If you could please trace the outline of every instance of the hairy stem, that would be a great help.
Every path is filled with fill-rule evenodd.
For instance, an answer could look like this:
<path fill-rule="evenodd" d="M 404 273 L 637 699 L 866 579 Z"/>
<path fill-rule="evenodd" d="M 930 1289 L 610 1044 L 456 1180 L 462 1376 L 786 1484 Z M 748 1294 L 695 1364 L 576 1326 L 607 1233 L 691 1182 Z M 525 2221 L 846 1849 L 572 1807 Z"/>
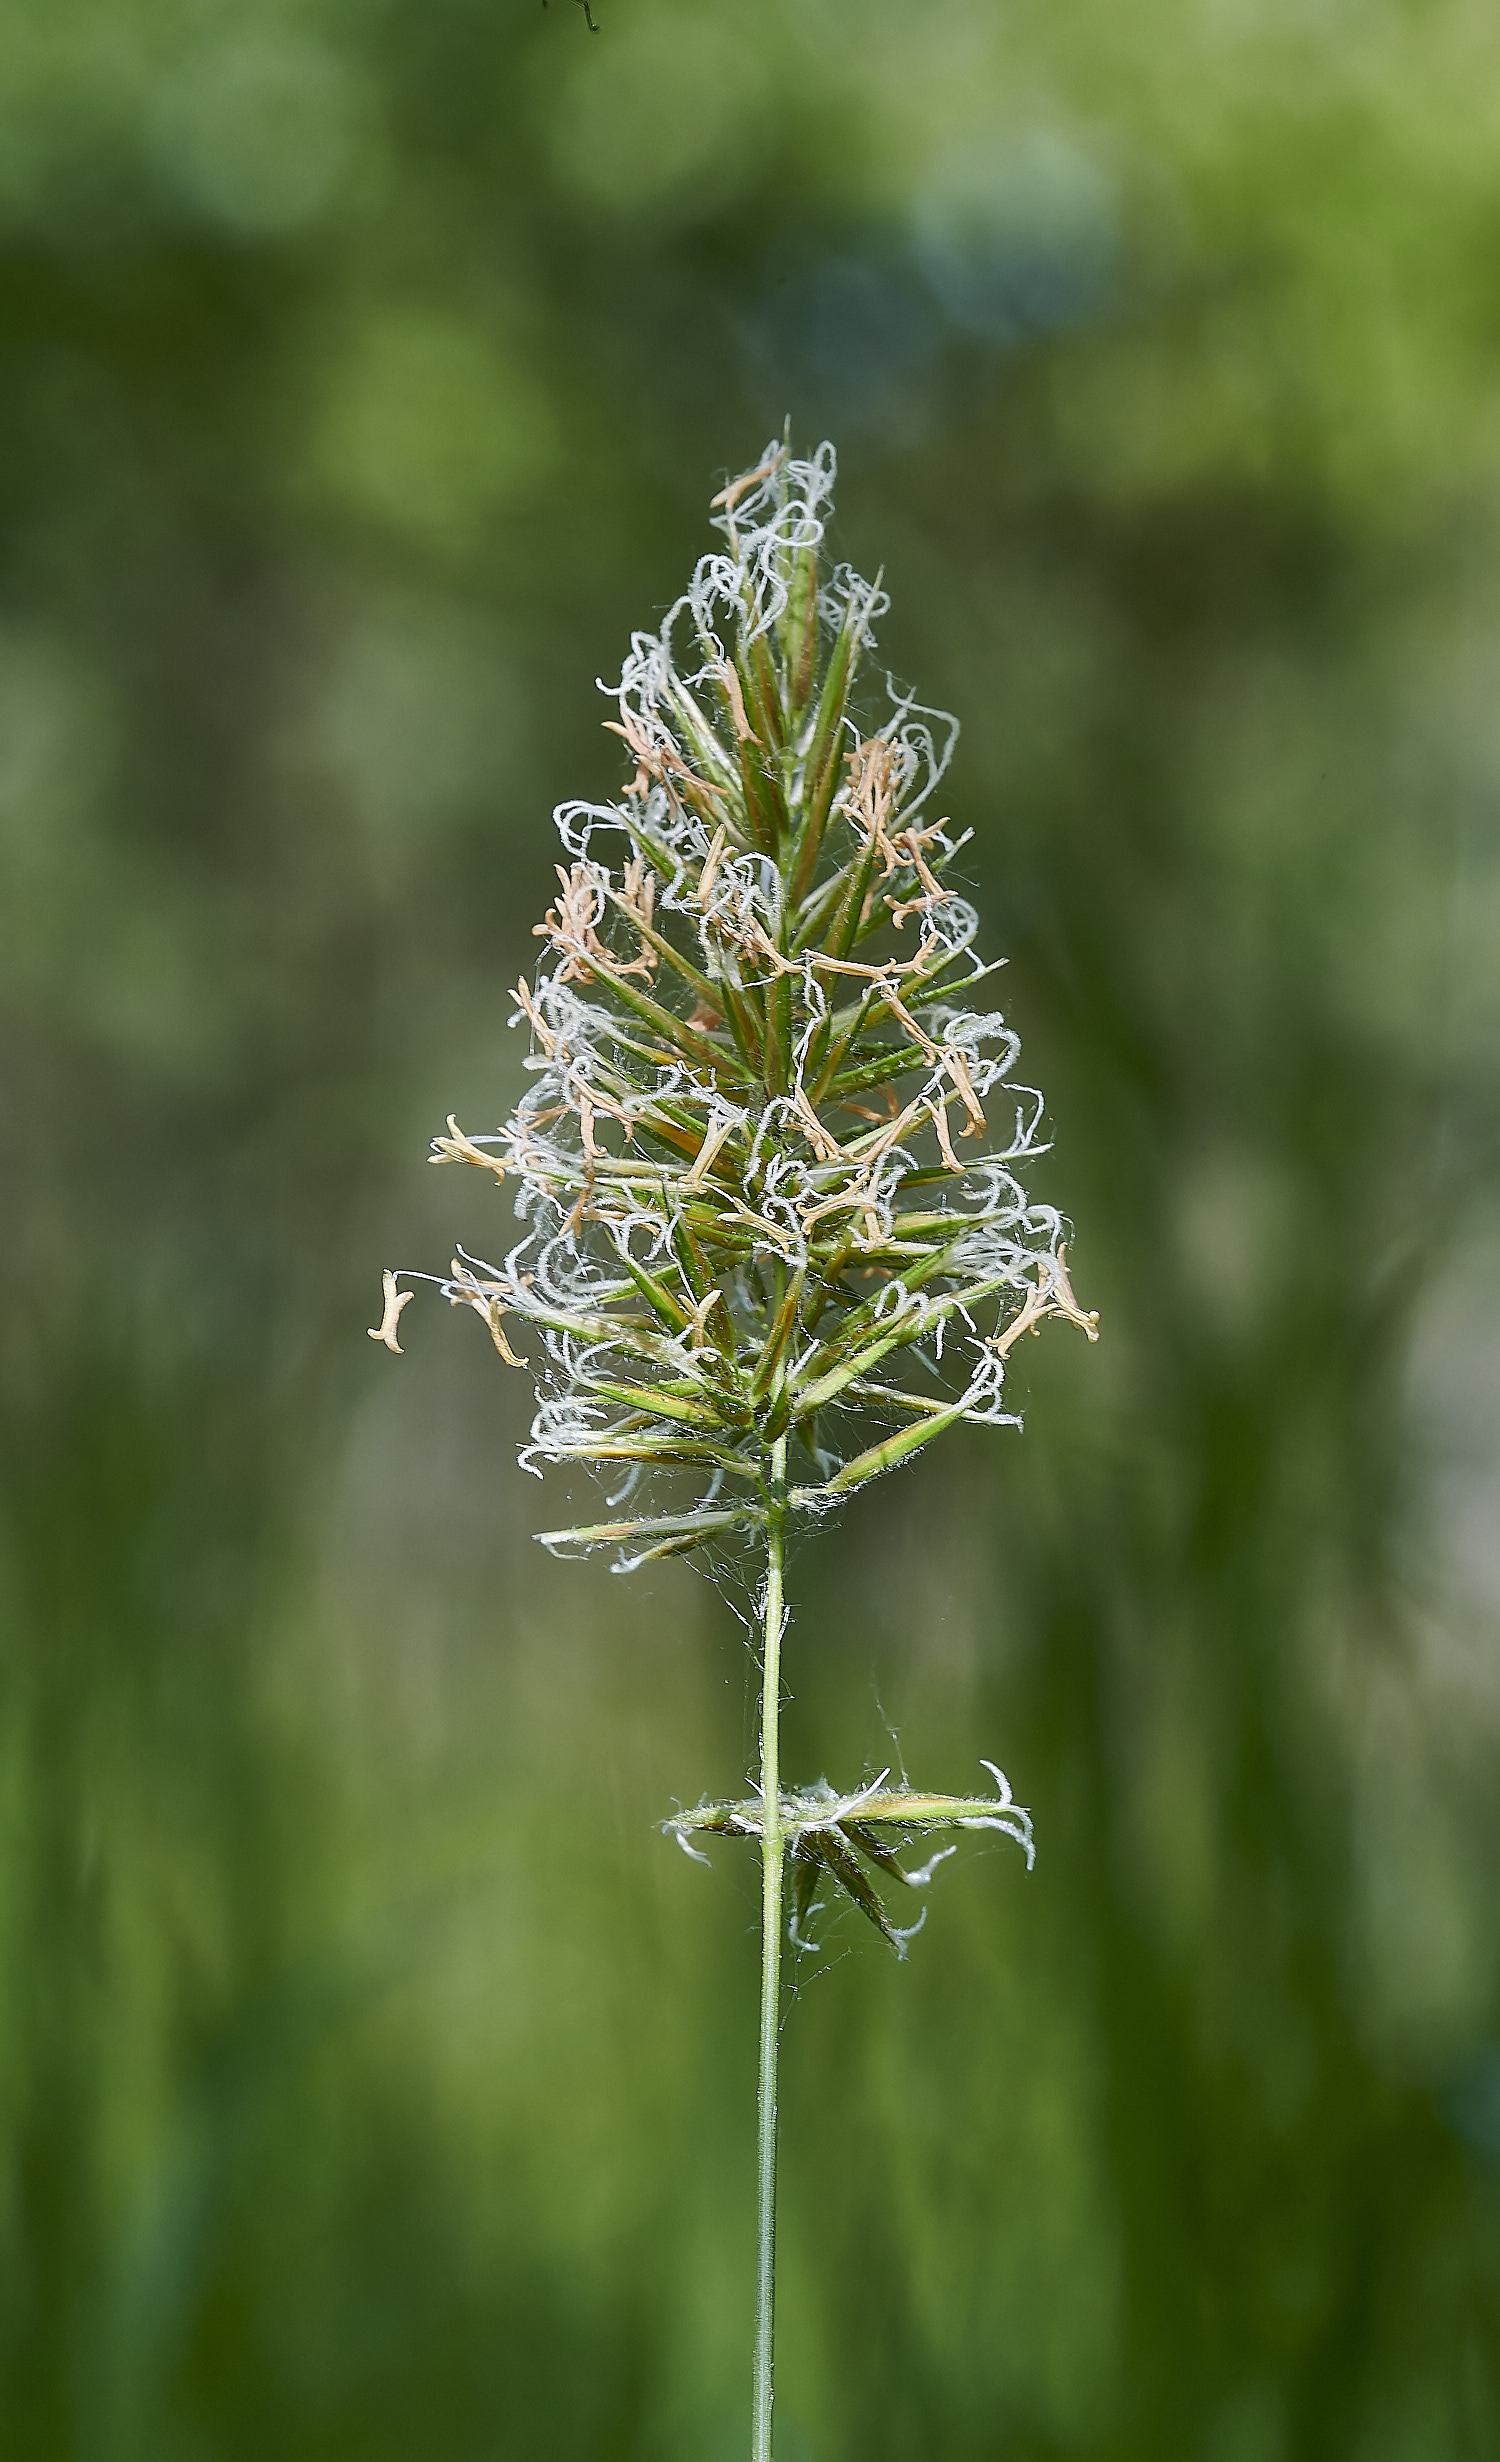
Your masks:
<path fill-rule="evenodd" d="M 761 1779 L 763 1886 L 758 2135 L 757 2277 L 753 2383 L 752 2462 L 771 2462 L 773 2405 L 779 1976 L 783 1913 L 784 1844 L 780 1813 L 779 1756 L 780 1661 L 782 1629 L 787 1440 L 783 1436 L 772 1448 L 762 1674 Z"/>

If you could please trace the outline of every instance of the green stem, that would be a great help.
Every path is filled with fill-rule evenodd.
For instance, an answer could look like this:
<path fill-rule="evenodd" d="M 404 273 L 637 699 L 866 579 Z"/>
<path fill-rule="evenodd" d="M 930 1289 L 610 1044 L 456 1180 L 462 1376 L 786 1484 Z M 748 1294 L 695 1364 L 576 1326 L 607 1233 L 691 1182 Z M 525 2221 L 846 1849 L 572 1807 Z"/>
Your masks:
<path fill-rule="evenodd" d="M 763 1886 L 758 2135 L 757 2275 L 753 2384 L 752 2462 L 771 2462 L 773 2405 L 779 1971 L 783 1916 L 784 1842 L 781 1821 L 779 1766 L 780 1653 L 783 1618 L 787 1440 L 782 1436 L 771 1449 L 768 1560 L 764 1623 L 761 1782 Z"/>

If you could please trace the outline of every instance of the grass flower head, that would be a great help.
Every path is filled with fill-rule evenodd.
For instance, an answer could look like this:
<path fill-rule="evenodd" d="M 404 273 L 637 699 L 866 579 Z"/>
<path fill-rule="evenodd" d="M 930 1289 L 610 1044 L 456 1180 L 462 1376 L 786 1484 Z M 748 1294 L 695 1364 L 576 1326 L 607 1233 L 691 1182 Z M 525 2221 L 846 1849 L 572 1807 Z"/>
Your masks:
<path fill-rule="evenodd" d="M 1031 1822 L 992 1763 L 993 1796 L 935 1796 L 877 1779 L 852 1793 L 781 1786 L 779 1718 L 786 1531 L 897 1467 L 958 1422 L 1018 1425 L 1003 1399 L 1009 1353 L 1050 1316 L 1098 1332 L 1069 1285 L 1061 1215 L 1029 1193 L 1022 1175 L 1041 1152 L 1042 1096 L 1015 1082 L 1019 1038 L 981 992 L 998 969 L 977 950 L 978 914 L 954 882 L 965 834 L 935 810 L 958 724 L 886 680 L 878 722 L 858 715 L 885 594 L 823 553 L 836 460 L 829 444 L 802 460 L 778 442 L 713 500 L 722 546 L 704 555 L 658 633 L 635 634 L 614 696 L 631 775 L 612 803 L 565 802 L 555 814 L 564 854 L 534 976 L 516 984 L 514 1019 L 528 1032 L 530 1087 L 502 1129 L 472 1137 L 451 1117 L 432 1154 L 511 1182 L 522 1234 L 498 1264 L 459 1252 L 440 1288 L 482 1318 L 502 1359 L 535 1374 L 538 1403 L 522 1465 L 583 1465 L 606 1480 L 611 1518 L 539 1534 L 553 1550 L 614 1549 L 617 1569 L 747 1536 L 763 1546 L 760 1791 L 744 1802 L 706 1803 L 666 1824 L 691 1855 L 706 1834 L 757 1838 L 763 1870 L 754 2462 L 771 2462 L 777 2046 L 782 1932 L 801 1947 L 825 1881 L 856 1904 L 900 1955 L 911 1933 L 892 1920 L 871 1873 L 920 1890 L 951 1847 L 913 1869 L 902 1852 L 941 1831 L 1001 1830 L 1033 1856 Z M 403 1278 L 388 1272 L 378 1340 L 398 1351 Z"/>
<path fill-rule="evenodd" d="M 496 1265 L 460 1253 L 441 1287 L 482 1317 L 504 1359 L 532 1359 L 539 1404 L 522 1464 L 585 1465 L 613 1480 L 611 1520 L 541 1534 L 551 1548 L 614 1547 L 619 1569 L 767 1524 L 784 1442 L 791 1515 L 819 1515 L 960 1421 L 1017 1425 L 1003 1398 L 1008 1352 L 1048 1315 L 1097 1331 L 1071 1293 L 1059 1213 L 1028 1194 L 1020 1173 L 1040 1153 L 1041 1095 L 1014 1082 L 1019 1039 L 979 991 L 997 971 L 977 951 L 978 915 L 951 878 L 966 837 L 933 812 L 958 725 L 886 681 L 887 712 L 867 734 L 852 712 L 886 596 L 823 553 L 835 458 L 828 444 L 804 461 L 775 444 L 714 500 L 723 548 L 705 555 L 657 634 L 635 634 L 615 696 L 633 774 L 615 802 L 562 804 L 558 896 L 535 932 L 546 946 L 534 979 L 517 985 L 515 1019 L 530 1034 L 532 1086 L 501 1131 L 470 1138 L 452 1120 L 432 1153 L 512 1180 L 524 1235 Z"/>

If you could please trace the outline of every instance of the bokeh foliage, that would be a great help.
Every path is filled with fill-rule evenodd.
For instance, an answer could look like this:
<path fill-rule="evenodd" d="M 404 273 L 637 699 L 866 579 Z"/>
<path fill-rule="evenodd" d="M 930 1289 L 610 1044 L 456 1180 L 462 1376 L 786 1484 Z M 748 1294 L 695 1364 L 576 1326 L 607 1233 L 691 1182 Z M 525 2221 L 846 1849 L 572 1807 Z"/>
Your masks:
<path fill-rule="evenodd" d="M 675 1800 L 740 1789 L 754 1737 L 740 1627 L 685 1567 L 615 1582 L 530 1548 L 539 1495 L 512 1467 L 521 1397 L 446 1317 L 399 1363 L 364 1341 L 385 1258 L 445 1262 L 455 1190 L 415 1167 L 442 1114 L 498 1120 L 519 1085 L 505 995 L 551 887 L 550 805 L 618 776 L 593 689 L 697 552 L 704 495 L 782 420 L 841 444 L 840 549 L 894 587 L 884 650 L 967 723 L 951 792 L 1058 1146 L 1050 1171 L 1106 1341 L 1034 1354 L 1025 1438 L 952 1439 L 796 1562 L 788 1774 L 847 1785 L 901 1753 L 930 1784 L 968 1789 L 991 1752 L 1038 1817 L 1037 1873 L 970 1850 L 904 1970 L 835 1929 L 787 2032 L 785 2457 L 1417 2462 L 1500 2455 L 1495 1557 L 1500 554 L 1500 27 L 1479 0 L 1166 0 L 998 11 L 985 0 L 601 0 L 596 38 L 573 8 L 26 0 L 0 24 L 0 822 L 8 1219 L 0 1899 L 0 2403 L 10 2447 L 42 2462 L 733 2456 L 743 2443 L 754 1989 L 753 1884 L 728 1851 L 697 1873 L 653 1829 Z M 481 1249 L 504 1201 L 462 1186 Z"/>

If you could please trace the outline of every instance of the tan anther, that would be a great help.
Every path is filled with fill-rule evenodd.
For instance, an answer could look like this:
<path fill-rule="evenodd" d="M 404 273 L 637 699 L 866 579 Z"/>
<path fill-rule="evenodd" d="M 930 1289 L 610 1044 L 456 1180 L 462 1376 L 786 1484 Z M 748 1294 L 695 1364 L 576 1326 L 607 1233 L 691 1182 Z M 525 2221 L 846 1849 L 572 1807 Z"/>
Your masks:
<path fill-rule="evenodd" d="M 942 1061 L 955 1084 L 968 1116 L 968 1125 L 961 1133 L 966 1136 L 983 1136 L 987 1131 L 987 1121 L 969 1075 L 968 1068 L 961 1052 L 952 1047 L 945 1047 L 942 1052 Z"/>
<path fill-rule="evenodd" d="M 639 797 L 646 794 L 655 768 L 654 747 L 632 712 L 624 722 L 611 720 L 602 722 L 606 730 L 615 733 L 623 739 L 636 760 L 636 771 L 626 790 L 628 796 Z"/>
<path fill-rule="evenodd" d="M 929 912 L 933 903 L 932 897 L 925 893 L 903 901 L 887 898 L 886 903 L 895 929 L 901 930 L 908 915 L 917 912 Z"/>
<path fill-rule="evenodd" d="M 798 1085 L 793 1095 L 794 1106 L 807 1133 L 809 1141 L 824 1162 L 836 1163 L 848 1160 L 843 1148 L 819 1117 L 803 1087 Z"/>
<path fill-rule="evenodd" d="M 453 1258 L 450 1270 L 456 1289 L 450 1293 L 450 1304 L 470 1306 L 484 1319 L 495 1347 L 508 1364 L 520 1368 L 527 1364 L 511 1350 L 502 1327 L 505 1304 L 501 1289 L 493 1285 L 482 1285 L 462 1258 Z"/>
<path fill-rule="evenodd" d="M 691 802 L 701 797 L 724 801 L 724 790 L 700 777 L 690 766 L 673 743 L 654 741 L 633 713 L 628 713 L 625 721 L 603 721 L 604 727 L 622 738 L 637 761 L 637 773 L 627 792 L 635 795 L 643 792 L 651 779 L 656 779 L 669 789 L 679 786 Z"/>
<path fill-rule="evenodd" d="M 763 958 L 776 973 L 801 976 L 805 972 L 802 964 L 786 957 L 779 951 L 769 934 L 758 918 L 752 918 L 748 934 L 749 942 L 756 954 Z"/>
<path fill-rule="evenodd" d="M 722 861 L 727 838 L 727 827 L 721 823 L 711 842 L 700 876 L 696 893 L 699 904 L 706 908 Z"/>
<path fill-rule="evenodd" d="M 561 980 L 591 983 L 598 968 L 616 975 L 651 974 L 657 962 L 654 954 L 642 944 L 642 955 L 629 963 L 615 956 L 598 938 L 597 927 L 605 912 L 605 893 L 596 875 L 581 861 L 569 871 L 556 867 L 562 893 L 541 924 L 533 927 L 533 935 L 548 938 L 564 957 Z M 639 876 L 643 868 L 639 859 L 627 868 L 625 889 L 621 901 L 637 922 L 650 919 L 650 900 L 654 892 L 654 880 L 649 892 Z"/>
<path fill-rule="evenodd" d="M 818 952 L 809 952 L 806 960 L 815 970 L 849 976 L 869 982 L 877 987 L 896 983 L 902 976 L 920 972 L 939 951 L 941 944 L 929 936 L 910 958 L 902 960 L 891 959 L 879 964 L 835 959 Z"/>
<path fill-rule="evenodd" d="M 609 954 L 609 962 L 617 974 L 651 976 L 658 967 L 658 956 L 644 935 L 653 923 L 656 876 L 645 857 L 637 853 L 625 866 L 617 902 L 635 925 L 640 935 L 639 956 L 627 964 Z"/>
<path fill-rule="evenodd" d="M 638 923 L 650 926 L 654 917 L 655 875 L 644 855 L 637 854 L 626 864 L 622 879 L 621 902 Z"/>
<path fill-rule="evenodd" d="M 737 741 L 759 744 L 760 740 L 749 723 L 738 673 L 730 663 L 722 662 L 715 670 L 730 706 Z"/>
<path fill-rule="evenodd" d="M 739 1201 L 722 1219 L 731 1222 L 742 1222 L 764 1234 L 781 1252 L 790 1252 L 794 1244 L 792 1233 L 784 1227 Z"/>
<path fill-rule="evenodd" d="M 940 835 L 947 824 L 944 819 L 922 829 L 910 824 L 891 841 L 892 847 L 915 871 L 929 897 L 941 901 L 946 894 L 927 863 L 924 852 L 925 846 Z"/>
<path fill-rule="evenodd" d="M 562 892 L 541 923 L 533 927 L 533 935 L 549 939 L 565 959 L 560 978 L 565 981 L 593 982 L 590 959 L 603 960 L 607 957 L 597 941 L 595 928 L 604 908 L 599 885 L 587 866 L 580 861 L 570 871 L 555 867 Z"/>
<path fill-rule="evenodd" d="M 937 1046 L 906 1008 L 892 984 L 883 979 L 877 985 L 878 993 L 920 1049 L 929 1065 L 938 1065 L 942 1057 Z"/>
<path fill-rule="evenodd" d="M 804 965 L 783 956 L 757 915 L 741 901 L 733 902 L 708 916 L 712 928 L 737 947 L 749 959 L 768 965 L 774 973 L 802 976 Z M 706 903 L 705 894 L 700 884 L 699 901 Z"/>
<path fill-rule="evenodd" d="M 557 1049 L 557 1036 L 548 1028 L 539 1011 L 533 993 L 523 976 L 515 988 L 514 996 L 544 1054 L 549 1060 L 555 1058 Z"/>
<path fill-rule="evenodd" d="M 633 1138 L 636 1125 L 636 1116 L 627 1106 L 591 1084 L 586 1089 L 593 1114 L 603 1116 L 615 1120 L 625 1132 L 628 1139 Z"/>
<path fill-rule="evenodd" d="M 955 1173 L 962 1174 L 964 1167 L 957 1156 L 952 1143 L 947 1116 L 946 1103 L 934 1102 L 929 1106 L 944 1160 Z"/>
<path fill-rule="evenodd" d="M 1083 1312 L 1078 1306 L 1067 1275 L 1065 1251 L 1060 1249 L 1054 1257 L 1038 1259 L 1037 1283 L 1028 1287 L 1026 1300 L 1015 1318 L 997 1335 L 986 1339 L 986 1346 L 1003 1359 L 1017 1340 L 1028 1331 L 1036 1332 L 1045 1317 L 1058 1315 L 1082 1328 L 1091 1342 L 1098 1340 L 1098 1312 Z"/>
<path fill-rule="evenodd" d="M 722 509 L 732 513 L 743 496 L 778 470 L 784 457 L 784 449 L 778 446 L 774 452 L 754 470 L 741 474 L 711 499 L 711 509 Z"/>
<path fill-rule="evenodd" d="M 841 1107 L 859 1117 L 880 1126 L 897 1114 L 898 1106 L 894 1090 L 888 1086 L 884 1089 L 885 1099 L 885 1110 L 877 1111 L 866 1105 L 847 1100 Z"/>
<path fill-rule="evenodd" d="M 706 1319 L 721 1297 L 721 1290 L 716 1286 L 705 1294 L 690 1313 L 687 1328 L 690 1350 L 697 1350 L 708 1346 L 710 1339 L 706 1330 Z"/>
<path fill-rule="evenodd" d="M 843 798 L 845 808 L 862 824 L 872 848 L 881 855 L 887 877 L 899 859 L 894 854 L 886 827 L 894 812 L 896 796 L 896 748 L 888 737 L 878 736 L 861 741 L 846 757 L 851 776 Z"/>
<path fill-rule="evenodd" d="M 947 903 L 950 895 L 932 872 L 926 860 L 924 849 L 927 843 L 939 836 L 947 822 L 940 821 L 923 830 L 910 825 L 890 842 L 893 851 L 916 872 L 921 886 L 918 894 L 903 900 L 886 899 L 895 928 L 902 929 L 907 916 L 915 912 L 931 913 L 933 909 Z M 887 863 L 887 877 L 892 867 Z"/>
<path fill-rule="evenodd" d="M 502 1183 L 508 1174 L 506 1162 L 477 1145 L 461 1131 L 453 1115 L 448 1115 L 449 1136 L 433 1139 L 434 1151 L 429 1159 L 433 1162 L 457 1161 L 491 1171 Z"/>
<path fill-rule="evenodd" d="M 1066 1247 L 1061 1246 L 1052 1261 L 1052 1282 L 1054 1310 L 1084 1330 L 1091 1343 L 1098 1340 L 1098 1311 L 1082 1312 L 1073 1293 L 1066 1265 Z"/>
<path fill-rule="evenodd" d="M 825 1216 L 843 1211 L 860 1213 L 865 1218 L 867 1238 L 874 1240 L 878 1233 L 870 1227 L 879 1221 L 873 1210 L 872 1176 L 877 1165 L 915 1122 L 928 1113 L 930 1106 L 920 1095 L 886 1122 L 873 1138 L 860 1138 L 853 1149 L 840 1149 L 839 1158 L 849 1164 L 856 1173 L 846 1187 L 805 1210 L 798 1209 L 805 1232 Z"/>
<path fill-rule="evenodd" d="M 732 1116 L 722 1115 L 707 1131 L 696 1158 L 681 1183 L 682 1189 L 696 1191 L 703 1186 L 707 1174 L 727 1140 L 732 1135 L 737 1124 Z"/>
<path fill-rule="evenodd" d="M 492 1298 L 484 1312 L 494 1346 L 502 1358 L 513 1367 L 524 1368 L 527 1363 L 511 1349 L 502 1327 L 503 1308 L 499 1298 Z"/>
<path fill-rule="evenodd" d="M 864 1207 L 866 1196 L 865 1181 L 862 1177 L 845 1189 L 825 1198 L 810 1208 L 799 1208 L 799 1215 L 804 1231 L 808 1232 L 822 1219 L 841 1212 L 858 1212 Z"/>
<path fill-rule="evenodd" d="M 377 1327 L 367 1329 L 370 1338 L 382 1343 L 393 1353 L 402 1355 L 397 1333 L 401 1312 L 415 1294 L 409 1291 L 400 1291 L 397 1286 L 397 1274 L 388 1268 L 383 1275 L 384 1308 L 381 1324 Z"/>
<path fill-rule="evenodd" d="M 1028 1287 L 1026 1298 L 1020 1311 L 1000 1333 L 986 1339 L 985 1347 L 994 1350 L 1001 1359 L 1005 1358 L 1016 1341 L 1028 1331 L 1036 1330 L 1042 1318 L 1049 1313 L 1045 1284 L 1039 1281 L 1037 1285 Z"/>
<path fill-rule="evenodd" d="M 872 1141 L 859 1140 L 859 1161 L 866 1171 L 872 1168 L 926 1112 L 928 1107 L 926 1097 L 918 1095 L 887 1123 Z"/>

